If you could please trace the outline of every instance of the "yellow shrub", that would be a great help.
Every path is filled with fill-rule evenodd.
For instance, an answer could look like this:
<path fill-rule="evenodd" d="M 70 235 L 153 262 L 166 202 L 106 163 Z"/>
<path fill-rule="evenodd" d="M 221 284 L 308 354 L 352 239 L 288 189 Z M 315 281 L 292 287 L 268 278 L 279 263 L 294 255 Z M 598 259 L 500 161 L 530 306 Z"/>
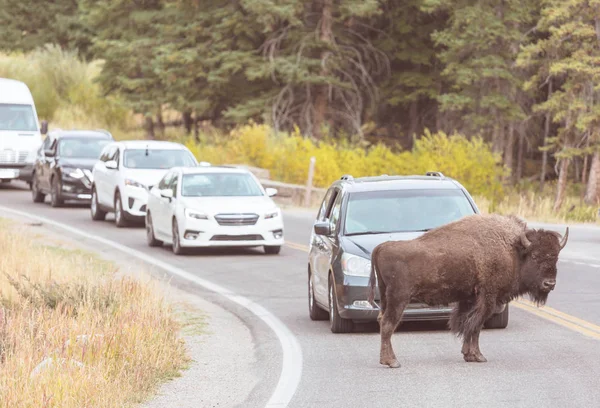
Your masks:
<path fill-rule="evenodd" d="M 367 149 L 344 141 L 324 141 L 316 142 L 302 136 L 298 129 L 293 132 L 275 134 L 268 125 L 249 123 L 232 131 L 229 135 L 208 140 L 204 139 L 199 143 L 190 138 L 184 141 L 198 159 L 217 164 L 245 164 L 268 169 L 273 179 L 294 184 L 302 184 L 306 183 L 310 158 L 315 156 L 316 162 L 313 183 L 316 187 L 327 187 L 344 174 L 351 174 L 355 177 L 369 176 L 385 174 L 392 175 L 424 174 L 428 171 L 440 171 L 462 183 L 468 190 L 495 200 L 502 194 L 501 182 L 503 170 L 500 164 L 500 157 L 492 153 L 488 145 L 480 138 L 469 140 L 461 135 L 455 134 L 448 136 L 444 133 L 431 134 L 428 130 L 423 137 L 416 141 L 413 151 L 397 152 L 382 144 L 377 144 Z"/>

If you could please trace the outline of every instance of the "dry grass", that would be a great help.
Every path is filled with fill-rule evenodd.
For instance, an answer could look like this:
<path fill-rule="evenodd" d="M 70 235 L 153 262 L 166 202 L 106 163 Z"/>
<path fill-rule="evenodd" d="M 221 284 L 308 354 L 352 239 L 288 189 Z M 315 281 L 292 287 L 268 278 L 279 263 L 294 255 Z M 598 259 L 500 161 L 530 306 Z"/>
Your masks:
<path fill-rule="evenodd" d="M 488 213 L 492 212 L 506 215 L 511 214 L 517 215 L 530 221 L 544 222 L 549 223 L 595 223 L 600 225 L 600 218 L 598 215 L 599 208 L 583 204 L 580 199 L 571 196 L 566 198 L 561 208 L 558 212 L 553 212 L 554 197 L 544 196 L 529 190 L 529 192 L 513 193 L 506 196 L 501 202 L 494 204 L 484 197 L 479 196 L 473 198 L 482 213 Z"/>
<path fill-rule="evenodd" d="M 164 380 L 177 375 L 187 362 L 184 345 L 178 336 L 180 326 L 174 319 L 172 310 L 152 286 L 129 278 L 114 279 L 115 266 L 85 252 L 67 250 L 38 244 L 29 236 L 4 222 L 0 226 L 0 407 L 78 407 L 116 407 L 131 406 L 143 400 Z M 52 358 L 56 363 L 34 376 L 30 376 L 35 367 L 46 358 Z M 81 334 L 89 337 L 85 338 L 76 339 Z"/>

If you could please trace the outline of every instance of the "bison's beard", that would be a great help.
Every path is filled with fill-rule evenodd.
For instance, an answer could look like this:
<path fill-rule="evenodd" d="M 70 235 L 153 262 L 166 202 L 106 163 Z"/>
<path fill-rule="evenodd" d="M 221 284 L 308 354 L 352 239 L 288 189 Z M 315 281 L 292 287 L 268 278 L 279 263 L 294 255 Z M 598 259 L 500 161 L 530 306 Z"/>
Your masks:
<path fill-rule="evenodd" d="M 531 299 L 537 307 L 543 306 L 546 304 L 549 293 L 548 291 L 545 291 L 538 288 L 534 289 L 536 290 L 531 290 L 529 293 Z"/>

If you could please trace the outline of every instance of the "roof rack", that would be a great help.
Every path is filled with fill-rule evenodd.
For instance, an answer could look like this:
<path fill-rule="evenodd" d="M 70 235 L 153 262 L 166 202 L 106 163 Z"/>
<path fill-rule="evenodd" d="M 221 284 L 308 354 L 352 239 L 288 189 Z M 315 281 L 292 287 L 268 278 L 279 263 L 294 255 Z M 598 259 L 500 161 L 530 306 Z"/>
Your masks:
<path fill-rule="evenodd" d="M 340 178 L 340 180 L 344 180 L 353 181 L 354 179 L 354 177 L 352 175 L 348 174 L 344 175 Z"/>
<path fill-rule="evenodd" d="M 444 178 L 446 177 L 443 174 L 443 173 L 435 171 L 430 171 L 432 172 L 426 172 L 426 176 L 430 176 Z"/>

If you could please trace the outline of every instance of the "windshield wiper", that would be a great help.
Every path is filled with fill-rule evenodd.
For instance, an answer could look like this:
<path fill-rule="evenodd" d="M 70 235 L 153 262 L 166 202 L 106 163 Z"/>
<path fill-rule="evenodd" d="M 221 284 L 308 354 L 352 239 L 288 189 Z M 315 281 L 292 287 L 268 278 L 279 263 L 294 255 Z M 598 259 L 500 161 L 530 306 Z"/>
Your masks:
<path fill-rule="evenodd" d="M 353 233 L 345 234 L 345 236 L 366 235 L 370 235 L 381 234 L 390 233 L 390 231 L 370 231 L 366 232 L 357 232 Z"/>

